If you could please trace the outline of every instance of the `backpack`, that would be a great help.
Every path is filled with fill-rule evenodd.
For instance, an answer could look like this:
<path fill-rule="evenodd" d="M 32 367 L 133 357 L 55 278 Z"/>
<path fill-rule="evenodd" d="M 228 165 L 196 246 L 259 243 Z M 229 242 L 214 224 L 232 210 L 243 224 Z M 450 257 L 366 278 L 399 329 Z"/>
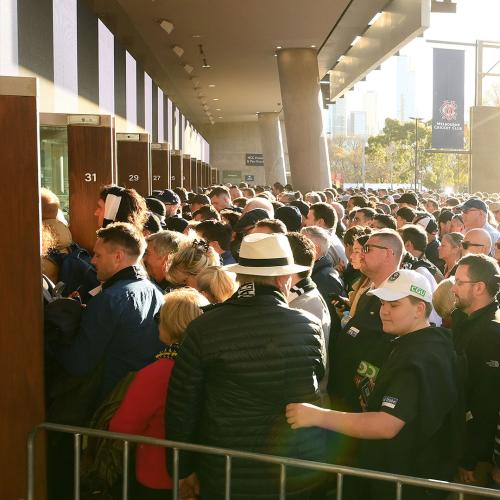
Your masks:
<path fill-rule="evenodd" d="M 46 414 L 49 421 L 69 425 L 86 425 L 95 406 L 101 381 L 102 362 L 86 376 L 74 376 L 69 374 L 59 363 L 52 354 L 53 345 L 70 344 L 78 333 L 84 308 L 80 301 L 72 298 L 63 297 L 61 293 L 64 286 L 61 282 L 54 286 L 47 278 L 43 277 L 44 285 L 44 321 L 45 367 L 45 390 Z"/>
<path fill-rule="evenodd" d="M 95 268 L 91 261 L 91 257 L 88 251 L 81 247 L 76 243 L 72 243 L 67 249 L 67 253 L 56 250 L 52 250 L 49 254 L 49 258 L 59 267 L 59 281 L 64 282 L 64 287 L 61 294 L 66 297 L 77 290 L 85 304 L 90 297 L 88 292 L 99 285 Z"/>

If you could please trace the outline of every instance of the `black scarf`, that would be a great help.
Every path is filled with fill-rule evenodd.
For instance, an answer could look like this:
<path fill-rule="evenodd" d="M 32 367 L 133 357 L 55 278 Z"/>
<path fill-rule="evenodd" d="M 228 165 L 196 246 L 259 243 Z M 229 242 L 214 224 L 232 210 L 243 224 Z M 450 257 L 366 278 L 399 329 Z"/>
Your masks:
<path fill-rule="evenodd" d="M 314 282 L 310 277 L 306 277 L 298 282 L 292 287 L 291 288 L 291 292 L 297 296 L 303 295 L 304 294 L 318 287 L 316 285 Z"/>
<path fill-rule="evenodd" d="M 276 287 L 272 285 L 267 285 L 252 282 L 241 285 L 239 288 L 230 300 L 242 300 L 256 297 L 266 295 L 273 295 L 283 302 L 287 302 L 285 297 L 281 291 Z"/>

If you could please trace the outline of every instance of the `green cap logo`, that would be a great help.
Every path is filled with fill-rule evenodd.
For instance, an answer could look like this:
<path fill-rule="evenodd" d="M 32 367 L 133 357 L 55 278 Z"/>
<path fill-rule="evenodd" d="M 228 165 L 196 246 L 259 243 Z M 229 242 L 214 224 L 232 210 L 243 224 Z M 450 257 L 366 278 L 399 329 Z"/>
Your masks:
<path fill-rule="evenodd" d="M 426 291 L 423 289 L 414 285 L 411 285 L 410 288 L 410 292 L 412 292 L 424 297 L 426 296 Z"/>

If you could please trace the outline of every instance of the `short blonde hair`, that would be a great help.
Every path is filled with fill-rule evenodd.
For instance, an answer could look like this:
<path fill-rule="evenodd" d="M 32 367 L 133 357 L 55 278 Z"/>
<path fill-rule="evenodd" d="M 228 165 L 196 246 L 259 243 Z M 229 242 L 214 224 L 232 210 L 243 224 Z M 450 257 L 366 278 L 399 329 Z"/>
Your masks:
<path fill-rule="evenodd" d="M 184 289 L 175 290 L 169 293 L 164 296 L 164 303 L 160 311 L 160 340 L 163 331 L 167 332 L 171 341 L 180 342 L 189 323 L 198 317 L 203 313 L 201 307 L 209 304 L 207 299 L 195 289 L 191 288 L 182 288 Z"/>
<path fill-rule="evenodd" d="M 167 279 L 175 283 L 179 281 L 176 277 L 179 272 L 185 272 L 195 276 L 199 274 L 204 269 L 210 266 L 218 265 L 220 262 L 219 258 L 215 250 L 202 240 L 190 240 L 186 243 L 180 246 L 178 251 L 173 257 L 171 261 L 170 266 L 167 272 Z"/>
<path fill-rule="evenodd" d="M 197 288 L 200 292 L 204 292 L 212 303 L 219 303 L 223 302 L 229 298 L 235 293 L 237 286 L 234 273 L 231 273 L 219 266 L 211 266 L 201 271 L 197 277 Z"/>
<path fill-rule="evenodd" d="M 455 299 L 453 294 L 451 290 L 454 282 L 453 278 L 448 278 L 441 281 L 435 290 L 433 294 L 432 301 L 433 306 L 435 310 L 440 317 L 444 319 L 450 317 L 452 312 L 456 307 Z"/>

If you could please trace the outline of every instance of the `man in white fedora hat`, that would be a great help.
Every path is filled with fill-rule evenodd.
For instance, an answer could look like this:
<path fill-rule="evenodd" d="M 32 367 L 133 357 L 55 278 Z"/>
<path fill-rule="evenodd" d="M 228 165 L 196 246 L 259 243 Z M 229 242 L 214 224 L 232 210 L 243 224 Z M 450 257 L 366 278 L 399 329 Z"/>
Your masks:
<path fill-rule="evenodd" d="M 287 404 L 296 401 L 320 402 L 319 383 L 323 376 L 325 364 L 320 323 L 317 318 L 301 310 L 289 308 L 286 297 L 291 285 L 291 276 L 309 268 L 295 264 L 287 236 L 280 234 L 250 234 L 243 239 L 238 262 L 225 268 L 237 274 L 240 287 L 233 297 L 226 302 L 209 307 L 204 314 L 189 324 L 170 380 L 166 413 L 166 429 L 170 440 L 313 460 L 323 460 L 324 438 L 321 429 L 307 429 L 295 434 L 286 425 L 284 411 Z M 223 456 L 180 453 L 181 497 L 190 498 L 199 492 L 202 499 L 219 499 L 224 497 L 225 461 Z M 277 498 L 279 490 L 279 468 L 269 464 L 233 460 L 230 498 L 264 500 Z M 309 499 L 312 486 L 316 484 L 319 478 L 306 471 L 288 470 L 286 497 L 296 500 Z"/>

